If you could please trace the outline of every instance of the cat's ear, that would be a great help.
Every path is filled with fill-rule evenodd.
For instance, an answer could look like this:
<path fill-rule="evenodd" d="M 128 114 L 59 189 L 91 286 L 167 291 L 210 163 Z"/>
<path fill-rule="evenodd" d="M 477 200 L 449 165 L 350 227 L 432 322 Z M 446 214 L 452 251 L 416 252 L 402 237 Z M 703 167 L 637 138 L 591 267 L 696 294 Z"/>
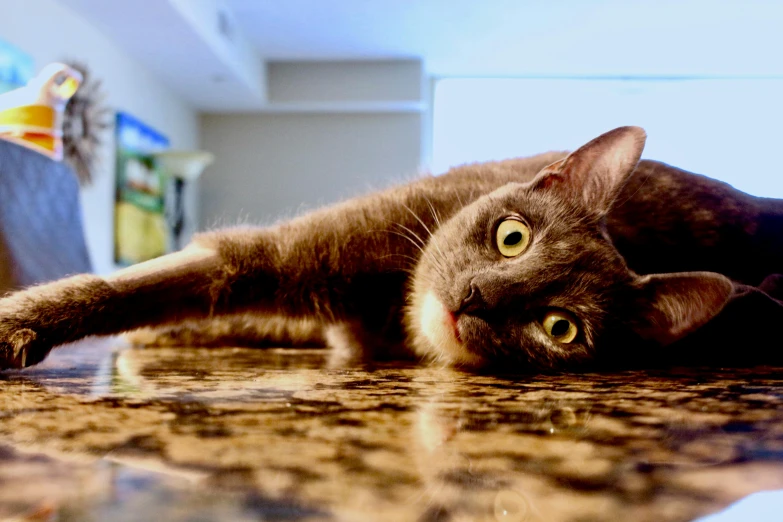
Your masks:
<path fill-rule="evenodd" d="M 634 329 L 642 338 L 654 341 L 663 346 L 668 345 L 703 326 L 723 309 L 732 294 L 733 286 L 728 278 L 720 274 L 709 272 L 686 272 L 682 273 L 658 274 L 643 276 L 638 279 L 637 304 L 639 308 L 639 315 L 634 322 Z"/>
<path fill-rule="evenodd" d="M 641 156 L 646 139 L 646 132 L 638 127 L 620 127 L 599 136 L 564 158 L 544 168 L 531 183 L 535 188 L 556 190 L 562 193 L 564 197 L 580 201 L 589 208 L 605 214 L 615 197 L 636 166 Z"/>

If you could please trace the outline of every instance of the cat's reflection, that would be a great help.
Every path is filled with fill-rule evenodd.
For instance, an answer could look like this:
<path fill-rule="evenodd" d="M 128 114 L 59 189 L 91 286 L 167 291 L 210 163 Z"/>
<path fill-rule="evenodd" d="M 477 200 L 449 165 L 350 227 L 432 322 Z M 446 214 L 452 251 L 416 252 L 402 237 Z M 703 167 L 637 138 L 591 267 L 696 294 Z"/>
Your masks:
<path fill-rule="evenodd" d="M 502 522 L 530 522 L 566 519 L 578 514 L 578 506 L 563 504 L 563 494 L 554 491 L 544 468 L 558 451 L 558 439 L 578 439 L 588 428 L 591 414 L 583 407 L 558 401 L 542 401 L 532 408 L 528 402 L 515 403 L 511 408 L 496 408 L 483 402 L 484 398 L 465 395 L 463 384 L 456 382 L 450 385 L 448 376 L 440 376 L 441 392 L 421 404 L 417 411 L 412 435 L 415 442 L 415 460 L 422 487 L 421 493 L 410 501 L 420 505 L 422 512 L 421 520 L 482 520 Z M 582 465 L 591 465 L 584 460 L 590 451 L 577 452 L 573 454 L 558 456 L 568 467 L 577 469 Z M 553 446 L 545 448 L 551 437 Z M 540 447 L 540 455 L 536 456 L 536 446 Z M 562 467 L 564 463 L 551 463 Z"/>

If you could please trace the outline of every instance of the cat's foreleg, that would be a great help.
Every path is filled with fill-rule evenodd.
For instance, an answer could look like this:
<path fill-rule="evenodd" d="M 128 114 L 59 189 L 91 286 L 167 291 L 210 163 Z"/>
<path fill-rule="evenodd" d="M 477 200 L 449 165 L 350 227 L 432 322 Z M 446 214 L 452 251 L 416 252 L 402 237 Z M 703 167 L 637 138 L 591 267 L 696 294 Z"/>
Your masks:
<path fill-rule="evenodd" d="M 202 235 L 187 249 L 116 272 L 109 276 L 81 275 L 29 288 L 0 299 L 0 368 L 17 368 L 39 363 L 53 347 L 94 335 L 109 335 L 144 327 L 171 324 L 187 319 L 197 319 L 237 313 L 283 314 L 292 317 L 312 317 L 328 324 L 359 317 L 360 322 L 377 308 L 381 314 L 388 310 L 388 294 L 399 292 L 402 286 L 398 271 L 380 272 L 381 265 L 367 272 L 367 261 L 349 258 L 357 249 L 343 246 L 325 231 L 313 230 L 315 220 L 302 220 L 299 225 L 267 229 L 236 229 Z"/>
<path fill-rule="evenodd" d="M 104 278 L 94 275 L 79 275 L 22 290 L 0 299 L 0 368 L 29 366 L 41 361 L 52 347 L 93 335 L 112 334 L 144 326 L 174 322 L 182 319 L 209 315 L 222 305 L 221 298 L 226 278 L 226 266 L 216 251 L 195 246 L 179 252 L 131 267 Z"/>
<path fill-rule="evenodd" d="M 109 276 L 79 275 L 21 290 L 0 299 L 0 368 L 17 368 L 31 365 L 41 361 L 53 347 L 89 336 L 114 334 L 143 327 L 169 324 L 185 320 L 249 311 L 269 312 L 279 306 L 279 302 L 288 301 L 287 314 L 307 315 L 300 302 L 292 303 L 280 289 L 280 281 L 290 279 L 285 276 L 285 261 L 281 262 L 275 231 L 270 229 L 243 229 L 203 235 L 183 251 L 171 254 L 121 270 Z"/>

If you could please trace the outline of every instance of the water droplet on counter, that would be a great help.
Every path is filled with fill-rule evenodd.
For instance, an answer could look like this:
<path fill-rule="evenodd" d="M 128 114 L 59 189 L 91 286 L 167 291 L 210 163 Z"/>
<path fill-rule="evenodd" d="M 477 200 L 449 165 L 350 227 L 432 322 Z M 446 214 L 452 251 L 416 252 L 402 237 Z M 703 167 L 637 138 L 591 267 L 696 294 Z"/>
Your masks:
<path fill-rule="evenodd" d="M 508 490 L 500 490 L 495 497 L 494 510 L 495 519 L 499 522 L 523 522 L 528 520 L 530 510 L 528 502 L 524 496 L 514 491 Z"/>
<path fill-rule="evenodd" d="M 564 429 L 569 428 L 577 424 L 578 419 L 577 418 L 576 413 L 572 407 L 564 407 L 562 408 L 558 408 L 551 412 L 550 417 L 550 421 L 555 428 L 560 429 Z"/>

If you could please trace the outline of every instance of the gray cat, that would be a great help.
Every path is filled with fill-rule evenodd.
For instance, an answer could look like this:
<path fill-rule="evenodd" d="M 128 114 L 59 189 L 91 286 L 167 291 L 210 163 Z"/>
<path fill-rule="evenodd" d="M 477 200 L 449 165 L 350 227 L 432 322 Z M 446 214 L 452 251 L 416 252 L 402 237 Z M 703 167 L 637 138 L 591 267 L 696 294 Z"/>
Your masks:
<path fill-rule="evenodd" d="M 429 177 L 320 210 L 268 228 L 238 228 L 200 234 L 187 249 L 105 276 L 81 275 L 19 291 L 0 300 L 0 368 L 29 366 L 42 360 L 54 346 L 86 337 L 217 317 L 279 317 L 302 319 L 311 335 L 331 345 L 350 346 L 353 351 L 412 355 L 449 364 L 478 367 L 496 364 L 505 370 L 546 370 L 644 360 L 708 329 L 701 327 L 728 310 L 764 321 L 782 317 L 780 304 L 762 291 L 774 289 L 783 256 L 779 233 L 783 206 L 779 201 L 752 197 L 714 180 L 651 161 L 639 161 L 646 138 L 643 129 L 624 126 L 604 134 L 570 154 L 550 153 L 529 158 L 456 167 L 442 176 Z M 276 337 L 298 338 L 281 326 Z"/>

